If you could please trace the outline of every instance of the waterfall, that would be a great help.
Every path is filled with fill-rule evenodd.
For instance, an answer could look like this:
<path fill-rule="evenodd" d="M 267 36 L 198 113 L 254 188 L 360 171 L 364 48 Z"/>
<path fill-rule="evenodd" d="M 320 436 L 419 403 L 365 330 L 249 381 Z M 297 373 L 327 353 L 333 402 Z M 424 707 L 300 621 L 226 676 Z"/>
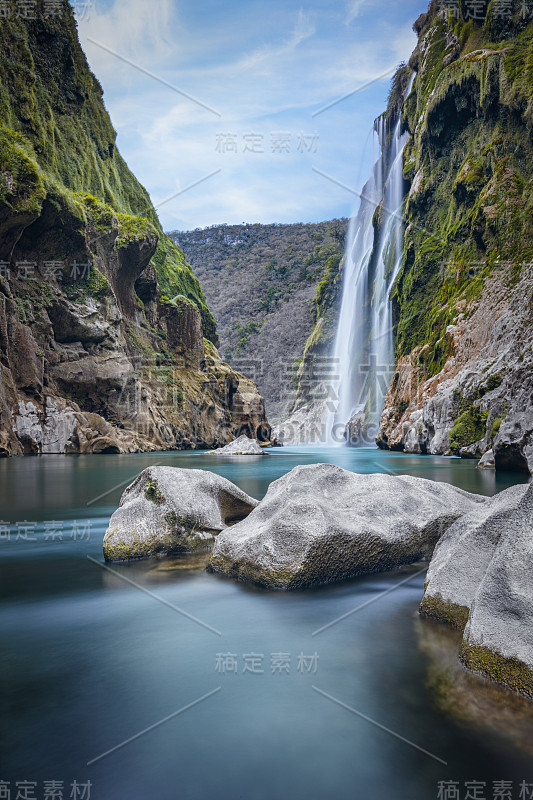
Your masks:
<path fill-rule="evenodd" d="M 347 426 L 351 419 L 358 443 L 373 444 L 389 383 L 394 370 L 394 342 L 390 293 L 402 263 L 403 253 L 402 207 L 404 191 L 402 155 L 409 134 L 401 134 L 401 119 L 397 120 L 391 132 L 381 115 L 374 124 L 373 135 L 379 154 L 370 179 L 364 186 L 357 216 L 351 219 L 347 239 L 343 277 L 341 306 L 333 354 L 335 378 L 330 387 L 330 404 L 336 408 L 328 412 L 326 427 L 329 444 L 342 443 L 350 433 Z M 410 93 L 412 78 L 406 94 Z M 375 214 L 380 218 L 376 226 Z"/>

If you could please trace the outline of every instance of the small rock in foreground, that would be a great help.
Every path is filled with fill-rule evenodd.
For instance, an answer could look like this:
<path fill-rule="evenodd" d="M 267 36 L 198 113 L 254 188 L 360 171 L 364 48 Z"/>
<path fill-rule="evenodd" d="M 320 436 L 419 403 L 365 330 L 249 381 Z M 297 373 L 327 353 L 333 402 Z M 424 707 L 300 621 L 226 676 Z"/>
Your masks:
<path fill-rule="evenodd" d="M 144 470 L 124 492 L 119 507 L 112 515 L 103 543 L 105 561 L 118 561 L 174 553 L 206 550 L 213 544 L 215 536 L 229 524 L 243 519 L 258 505 L 256 501 L 226 479 L 208 471 L 155 466 Z"/>

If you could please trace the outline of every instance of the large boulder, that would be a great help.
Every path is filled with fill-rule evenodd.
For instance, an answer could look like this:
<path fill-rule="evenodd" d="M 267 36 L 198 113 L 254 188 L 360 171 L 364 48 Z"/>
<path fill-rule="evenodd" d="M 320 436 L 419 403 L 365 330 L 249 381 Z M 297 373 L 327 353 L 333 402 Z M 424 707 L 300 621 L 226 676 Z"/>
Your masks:
<path fill-rule="evenodd" d="M 409 476 L 353 474 L 329 463 L 298 467 L 271 484 L 264 500 L 244 521 L 218 536 L 207 568 L 241 580 L 251 581 L 271 588 L 292 589 L 334 582 L 362 574 L 390 569 L 430 557 L 440 536 L 460 516 L 487 500 L 449 485 Z"/>
<path fill-rule="evenodd" d="M 220 456 L 226 456 L 259 455 L 261 456 L 265 454 L 263 449 L 258 443 L 256 439 L 251 439 L 244 434 L 227 445 L 215 450 L 209 451 L 210 454 Z"/>
<path fill-rule="evenodd" d="M 437 545 L 426 576 L 424 596 L 420 608 L 421 615 L 450 624 L 460 630 L 464 630 L 475 595 L 490 563 L 502 533 L 506 529 L 508 516 L 526 492 L 527 486 L 517 485 L 499 493 L 458 520 L 446 532 Z"/>
<path fill-rule="evenodd" d="M 104 539 L 103 548 L 106 561 L 115 561 L 181 552 L 192 552 L 209 549 L 217 535 L 229 525 L 246 517 L 257 505 L 257 501 L 224 478 L 208 471 L 155 466 L 144 470 L 124 492 L 119 507 L 112 515 Z"/>
<path fill-rule="evenodd" d="M 452 624 L 465 631 L 460 657 L 466 667 L 523 694 L 533 697 L 533 590 L 531 580 L 533 569 L 533 484 L 512 487 L 492 498 L 485 507 L 464 517 L 451 527 L 439 544 L 429 570 L 427 588 L 421 607 L 421 613 Z"/>

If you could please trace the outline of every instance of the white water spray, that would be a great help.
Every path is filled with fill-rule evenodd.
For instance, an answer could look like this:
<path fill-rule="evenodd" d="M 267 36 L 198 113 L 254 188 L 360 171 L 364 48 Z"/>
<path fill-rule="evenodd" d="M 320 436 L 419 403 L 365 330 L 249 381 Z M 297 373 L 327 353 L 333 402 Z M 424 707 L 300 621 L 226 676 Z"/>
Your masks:
<path fill-rule="evenodd" d="M 401 134 L 401 123 L 399 118 L 392 133 L 388 136 L 383 117 L 379 117 L 374 126 L 374 136 L 377 141 L 379 157 L 374 166 L 372 176 L 363 189 L 358 215 L 350 221 L 345 255 L 341 307 L 333 354 L 336 377 L 330 387 L 330 403 L 336 409 L 328 412 L 326 427 L 329 444 L 344 443 L 346 424 L 357 414 L 364 415 L 364 428 L 368 433 L 366 444 L 370 444 L 374 439 L 389 383 L 394 370 L 394 343 L 390 294 L 402 263 L 403 251 L 402 207 L 404 190 L 402 167 L 402 154 L 409 134 Z M 374 214 L 379 213 L 379 225 L 374 228 Z M 410 94 L 411 80 L 406 94 Z"/>

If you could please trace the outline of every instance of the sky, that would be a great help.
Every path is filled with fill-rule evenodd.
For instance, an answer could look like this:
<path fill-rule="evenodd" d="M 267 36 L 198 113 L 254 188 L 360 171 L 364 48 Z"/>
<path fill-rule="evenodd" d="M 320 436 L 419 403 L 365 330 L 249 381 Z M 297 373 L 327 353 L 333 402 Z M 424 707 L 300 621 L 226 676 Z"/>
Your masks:
<path fill-rule="evenodd" d="M 148 190 L 165 230 L 190 230 L 215 224 L 315 222 L 353 214 L 358 204 L 357 194 L 369 176 L 376 155 L 371 135 L 373 120 L 384 111 L 394 69 L 409 57 L 417 41 L 411 25 L 427 7 L 427 0 L 312 0 L 304 5 L 290 0 L 90 0 L 76 3 L 80 40 L 91 67 L 104 88 L 104 100 L 118 134 L 117 145 L 132 171 Z"/>

